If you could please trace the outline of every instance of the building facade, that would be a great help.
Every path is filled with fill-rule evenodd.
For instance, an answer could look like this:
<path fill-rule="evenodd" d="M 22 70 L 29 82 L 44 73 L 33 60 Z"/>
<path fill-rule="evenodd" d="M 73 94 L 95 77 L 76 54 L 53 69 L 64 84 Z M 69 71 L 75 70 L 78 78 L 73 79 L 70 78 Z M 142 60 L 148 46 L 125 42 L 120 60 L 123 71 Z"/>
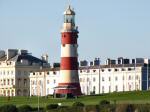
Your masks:
<path fill-rule="evenodd" d="M 85 66 L 79 67 L 78 74 L 79 72 L 79 78 L 82 94 L 88 95 L 97 94 L 109 93 L 116 92 L 133 91 L 137 91 L 137 90 L 141 91 L 142 90 L 146 90 L 150 89 L 150 75 L 149 77 L 150 71 L 148 66 L 147 68 L 147 64 L 141 63 L 135 63 L 137 64 L 131 63 L 123 64 L 119 63 L 121 64 L 103 65 L 99 65 Z M 47 95 L 52 95 L 54 92 L 54 88 L 58 86 L 59 78 L 61 74 L 59 68 L 54 68 L 46 71 L 47 72 L 45 77 L 46 81 L 46 89 L 45 87 L 46 92 L 42 94 Z M 40 74 L 39 70 L 38 72 L 32 73 L 30 75 L 30 82 L 35 81 L 35 77 L 38 78 L 38 76 L 32 74 Z M 33 90 L 32 86 L 29 90 Z M 37 94 L 35 94 L 36 95 L 39 93 L 37 92 L 33 92 Z M 34 95 L 32 93 L 29 95 Z M 41 91 L 39 92 L 44 92 L 45 91 Z"/>
<path fill-rule="evenodd" d="M 6 51 L 0 51 L 0 96 L 29 96 L 30 91 L 30 80 L 29 78 L 30 72 L 36 71 L 40 69 L 40 67 L 49 67 L 49 64 L 44 60 L 39 59 L 35 57 L 28 53 L 28 51 L 26 50 L 9 49 L 5 52 Z"/>

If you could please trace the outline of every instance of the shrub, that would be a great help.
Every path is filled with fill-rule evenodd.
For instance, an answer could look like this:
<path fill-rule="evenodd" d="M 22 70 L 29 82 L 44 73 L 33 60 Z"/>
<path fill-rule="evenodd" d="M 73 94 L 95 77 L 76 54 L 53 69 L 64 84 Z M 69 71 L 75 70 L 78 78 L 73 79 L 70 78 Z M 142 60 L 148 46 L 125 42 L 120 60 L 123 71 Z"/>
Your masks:
<path fill-rule="evenodd" d="M 4 105 L 0 107 L 0 112 L 18 112 L 18 111 L 15 105 Z"/>
<path fill-rule="evenodd" d="M 84 107 L 84 104 L 80 102 L 75 102 L 75 104 L 74 102 L 72 106 L 75 107 Z"/>
<path fill-rule="evenodd" d="M 89 105 L 85 106 L 85 108 L 86 112 L 99 112 L 99 106 L 97 105 Z"/>
<path fill-rule="evenodd" d="M 20 106 L 18 109 L 18 112 L 28 112 L 32 111 L 32 108 L 28 105 L 22 105 L 24 106 Z"/>
<path fill-rule="evenodd" d="M 135 108 L 134 105 L 130 104 L 127 106 L 126 112 L 134 112 Z"/>
<path fill-rule="evenodd" d="M 129 105 L 125 104 L 119 104 L 115 105 L 116 107 L 116 112 L 126 112 L 127 106 Z"/>
<path fill-rule="evenodd" d="M 109 105 L 110 103 L 110 101 L 104 100 L 102 100 L 102 102 L 101 100 L 99 104 L 102 105 Z"/>
<path fill-rule="evenodd" d="M 46 110 L 58 109 L 56 108 L 58 108 L 58 104 L 50 104 L 46 106 Z"/>

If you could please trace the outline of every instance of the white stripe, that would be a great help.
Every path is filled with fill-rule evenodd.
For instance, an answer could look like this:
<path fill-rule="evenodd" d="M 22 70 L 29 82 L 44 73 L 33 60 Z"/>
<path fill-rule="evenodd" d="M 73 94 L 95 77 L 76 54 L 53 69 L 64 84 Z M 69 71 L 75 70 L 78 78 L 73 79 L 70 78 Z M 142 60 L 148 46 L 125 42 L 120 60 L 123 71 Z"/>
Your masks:
<path fill-rule="evenodd" d="M 66 45 L 61 45 L 61 57 L 77 57 L 78 56 L 77 53 L 77 44 L 64 44 Z"/>
<path fill-rule="evenodd" d="M 78 83 L 79 81 L 78 70 L 61 70 L 60 73 L 60 81 L 58 82 L 63 83 Z"/>

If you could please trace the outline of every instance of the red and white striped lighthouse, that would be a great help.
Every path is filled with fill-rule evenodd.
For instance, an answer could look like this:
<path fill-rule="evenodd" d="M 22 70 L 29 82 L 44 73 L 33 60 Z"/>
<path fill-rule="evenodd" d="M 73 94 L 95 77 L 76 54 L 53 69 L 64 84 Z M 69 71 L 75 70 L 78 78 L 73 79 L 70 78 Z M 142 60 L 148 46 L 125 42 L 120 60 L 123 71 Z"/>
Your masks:
<path fill-rule="evenodd" d="M 75 26 L 75 13 L 71 7 L 70 5 L 64 13 L 64 21 L 63 26 L 61 30 L 61 59 L 60 76 L 60 80 L 58 85 L 59 86 L 55 88 L 55 94 L 60 95 L 70 95 L 77 96 L 81 95 L 81 90 L 79 81 L 78 70 L 78 55 L 77 50 L 78 46 L 77 42 L 78 34 L 79 33 L 78 30 L 77 26 Z"/>

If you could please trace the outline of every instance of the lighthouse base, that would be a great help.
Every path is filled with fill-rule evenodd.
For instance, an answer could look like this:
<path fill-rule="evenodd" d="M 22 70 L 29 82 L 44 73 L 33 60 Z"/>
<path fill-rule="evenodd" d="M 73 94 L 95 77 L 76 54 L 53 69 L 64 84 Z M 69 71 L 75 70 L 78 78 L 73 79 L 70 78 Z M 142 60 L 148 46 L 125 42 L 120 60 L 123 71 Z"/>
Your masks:
<path fill-rule="evenodd" d="M 54 94 L 55 98 L 76 98 L 76 97 L 81 95 L 81 91 L 80 84 L 78 83 L 59 83 L 59 86 L 54 88 Z"/>

